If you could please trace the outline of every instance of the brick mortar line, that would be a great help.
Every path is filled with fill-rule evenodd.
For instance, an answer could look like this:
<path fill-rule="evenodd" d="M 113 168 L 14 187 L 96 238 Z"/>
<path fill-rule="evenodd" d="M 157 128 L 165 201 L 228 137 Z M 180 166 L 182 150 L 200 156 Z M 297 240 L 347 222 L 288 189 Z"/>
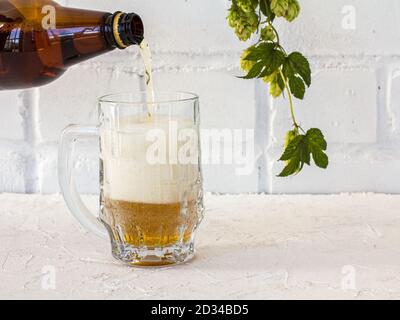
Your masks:
<path fill-rule="evenodd" d="M 255 124 L 255 145 L 260 149 L 261 153 L 257 161 L 258 179 L 258 192 L 263 193 L 267 193 L 269 190 L 269 179 L 270 179 L 268 170 L 267 161 L 268 154 L 266 152 L 266 147 L 270 138 L 270 123 L 271 119 L 270 114 L 270 108 L 268 94 L 268 90 L 265 84 L 261 81 L 257 81 L 255 85 L 255 117 L 256 115 Z"/>
<path fill-rule="evenodd" d="M 376 58 L 371 56 L 366 58 L 359 57 L 355 57 L 343 59 L 338 57 L 309 57 L 312 67 L 314 71 L 323 70 L 337 70 L 341 71 L 364 70 L 372 70 L 380 68 L 383 66 L 389 66 L 393 68 L 400 68 L 400 56 L 388 58 L 384 57 Z M 221 63 L 207 64 L 207 61 L 195 61 L 157 64 L 156 61 L 154 65 L 154 72 L 180 72 L 184 73 L 197 72 L 229 72 L 237 70 L 240 71 L 239 62 L 239 56 L 237 58 L 226 64 Z M 126 66 L 126 62 L 120 61 L 104 60 L 85 63 L 75 67 L 94 69 L 105 70 L 117 68 L 121 72 L 139 75 L 143 73 L 142 67 L 138 60 L 134 60 L 130 66 Z"/>
<path fill-rule="evenodd" d="M 25 90 L 22 94 L 22 100 L 23 106 L 21 113 L 23 120 L 24 139 L 28 146 L 25 169 L 25 185 L 26 193 L 36 193 L 38 190 L 39 184 L 37 156 L 36 147 L 38 144 L 39 134 L 37 124 L 38 126 L 38 112 L 40 91 L 37 87 L 36 89 Z"/>

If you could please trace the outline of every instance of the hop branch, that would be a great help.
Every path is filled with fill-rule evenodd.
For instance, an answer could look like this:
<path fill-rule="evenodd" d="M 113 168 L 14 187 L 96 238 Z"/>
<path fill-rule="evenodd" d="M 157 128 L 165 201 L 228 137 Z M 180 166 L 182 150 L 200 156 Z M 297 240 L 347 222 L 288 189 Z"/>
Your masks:
<path fill-rule="evenodd" d="M 279 176 L 284 177 L 299 173 L 305 165 L 311 166 L 311 157 L 317 166 L 324 169 L 328 168 L 329 160 L 326 154 L 327 144 L 321 130 L 315 128 L 305 131 L 296 120 L 294 109 L 294 98 L 304 99 L 306 90 L 311 84 L 311 70 L 308 60 L 299 52 L 287 53 L 281 44 L 279 34 L 273 24 L 276 18 L 283 18 L 290 22 L 296 19 L 300 13 L 300 6 L 298 0 L 233 0 L 227 19 L 240 41 L 248 41 L 256 32 L 259 36 L 258 42 L 244 51 L 241 57 L 241 67 L 247 74 L 242 78 L 247 79 L 261 78 L 268 85 L 271 96 L 277 98 L 285 93 L 289 102 L 289 106 L 293 127 L 286 135 L 284 152 L 279 160 L 285 162 L 285 166 Z"/>

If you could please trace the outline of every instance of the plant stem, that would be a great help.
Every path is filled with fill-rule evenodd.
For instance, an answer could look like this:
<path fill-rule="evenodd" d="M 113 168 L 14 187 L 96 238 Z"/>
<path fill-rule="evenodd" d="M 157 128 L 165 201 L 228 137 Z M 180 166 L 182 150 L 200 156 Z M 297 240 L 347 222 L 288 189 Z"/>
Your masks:
<path fill-rule="evenodd" d="M 276 38 L 276 42 L 280 47 L 281 43 L 279 36 L 278 30 L 276 30 L 276 29 L 272 23 L 271 20 L 268 19 L 267 21 L 269 26 L 271 27 L 272 31 L 274 31 Z"/>
<path fill-rule="evenodd" d="M 276 29 L 273 25 L 271 21 L 268 19 L 267 21 L 270 27 L 271 27 L 275 34 L 277 39 L 277 43 L 280 47 L 280 38 L 278 33 Z"/>
<path fill-rule="evenodd" d="M 274 27 L 272 23 L 268 18 L 267 22 L 268 24 L 271 28 L 275 34 L 275 35 L 277 39 L 276 44 L 282 51 L 283 52 L 286 54 L 286 52 L 284 48 L 280 45 L 280 39 L 279 34 L 275 27 Z"/>
<path fill-rule="evenodd" d="M 298 125 L 294 112 L 293 101 L 292 94 L 289 87 L 288 82 L 281 69 L 279 71 L 282 78 L 284 82 L 285 86 L 288 96 L 290 108 L 291 117 L 294 125 L 295 129 L 303 129 Z"/>

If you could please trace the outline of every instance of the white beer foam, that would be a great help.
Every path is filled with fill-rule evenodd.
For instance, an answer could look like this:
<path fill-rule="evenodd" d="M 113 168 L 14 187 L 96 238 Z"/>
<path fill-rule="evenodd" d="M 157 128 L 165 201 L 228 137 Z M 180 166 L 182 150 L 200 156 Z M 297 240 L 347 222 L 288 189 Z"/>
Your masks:
<path fill-rule="evenodd" d="M 190 120 L 176 118 L 172 119 L 165 116 L 153 116 L 151 120 L 147 118 L 141 120 L 137 117 L 121 118 L 113 130 L 108 129 L 106 124 L 101 130 L 102 142 L 102 155 L 104 175 L 104 184 L 103 188 L 105 196 L 114 200 L 144 203 L 155 203 L 160 204 L 181 202 L 185 199 L 191 199 L 195 198 L 199 173 L 198 165 L 173 163 L 155 164 L 149 163 L 146 156 L 148 149 L 155 142 L 146 140 L 150 130 L 161 129 L 165 134 L 167 145 L 167 151 L 176 153 L 176 151 L 169 150 L 168 145 L 169 138 L 175 134 L 171 130 L 171 124 L 177 128 L 178 132 L 182 129 L 196 129 Z M 181 141 L 178 145 L 178 149 L 183 144 Z M 114 128 L 114 124 L 109 127 Z"/>

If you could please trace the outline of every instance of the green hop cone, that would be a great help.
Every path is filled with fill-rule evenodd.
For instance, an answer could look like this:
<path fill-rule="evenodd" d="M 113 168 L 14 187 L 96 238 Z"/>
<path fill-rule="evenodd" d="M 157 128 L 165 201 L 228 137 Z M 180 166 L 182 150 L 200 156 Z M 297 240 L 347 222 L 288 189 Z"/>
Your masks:
<path fill-rule="evenodd" d="M 270 75 L 263 78 L 263 81 L 268 84 L 269 84 L 269 88 L 271 96 L 275 98 L 279 97 L 282 93 L 282 89 L 278 81 L 279 81 L 280 73 L 278 70 Z"/>
<path fill-rule="evenodd" d="M 282 94 L 282 90 L 280 86 L 279 87 L 278 79 L 278 75 L 270 84 L 270 93 L 272 97 L 277 98 Z"/>
<path fill-rule="evenodd" d="M 286 136 L 285 139 L 285 149 L 287 148 L 292 141 L 296 138 L 298 134 L 298 130 L 294 129 L 294 130 L 289 131 Z"/>
<path fill-rule="evenodd" d="M 274 81 L 275 77 L 276 74 L 274 73 L 270 75 L 263 78 L 263 81 L 267 84 L 272 83 L 270 82 Z"/>
<path fill-rule="evenodd" d="M 265 41 L 274 41 L 276 37 L 276 36 L 273 30 L 270 26 L 265 26 L 261 31 L 261 39 Z"/>
<path fill-rule="evenodd" d="M 298 17 L 298 16 L 300 12 L 300 6 L 297 0 L 289 0 L 289 4 L 288 9 L 285 15 L 285 19 L 291 22 Z"/>
<path fill-rule="evenodd" d="M 227 18 L 230 27 L 234 29 L 237 36 L 241 41 L 247 41 L 251 37 L 253 33 L 257 31 L 259 20 L 257 15 L 254 10 L 247 12 L 243 11 L 239 6 L 233 3 L 229 11 L 229 14 Z"/>
<path fill-rule="evenodd" d="M 248 55 L 249 55 L 250 51 L 253 47 L 249 47 L 251 48 L 246 49 L 243 53 L 240 60 L 240 65 L 242 70 L 246 72 L 248 72 L 252 69 L 256 62 L 254 61 L 245 60 Z"/>
<path fill-rule="evenodd" d="M 289 8 L 289 1 L 291 0 L 271 0 L 271 9 L 274 14 L 279 17 L 283 17 L 286 15 L 287 11 Z"/>
<path fill-rule="evenodd" d="M 232 6 L 229 11 L 229 13 L 227 19 L 228 23 L 231 28 L 235 28 L 240 16 L 239 11 L 237 6 L 233 5 Z"/>
<path fill-rule="evenodd" d="M 291 22 L 296 18 L 297 18 L 300 12 L 300 6 L 298 0 L 271 0 L 271 9 L 274 13 L 275 15 L 279 17 L 283 17 L 290 22 Z"/>
<path fill-rule="evenodd" d="M 237 6 L 243 11 L 247 13 L 248 13 L 255 10 L 258 4 L 258 1 L 256 0 L 237 0 Z"/>

